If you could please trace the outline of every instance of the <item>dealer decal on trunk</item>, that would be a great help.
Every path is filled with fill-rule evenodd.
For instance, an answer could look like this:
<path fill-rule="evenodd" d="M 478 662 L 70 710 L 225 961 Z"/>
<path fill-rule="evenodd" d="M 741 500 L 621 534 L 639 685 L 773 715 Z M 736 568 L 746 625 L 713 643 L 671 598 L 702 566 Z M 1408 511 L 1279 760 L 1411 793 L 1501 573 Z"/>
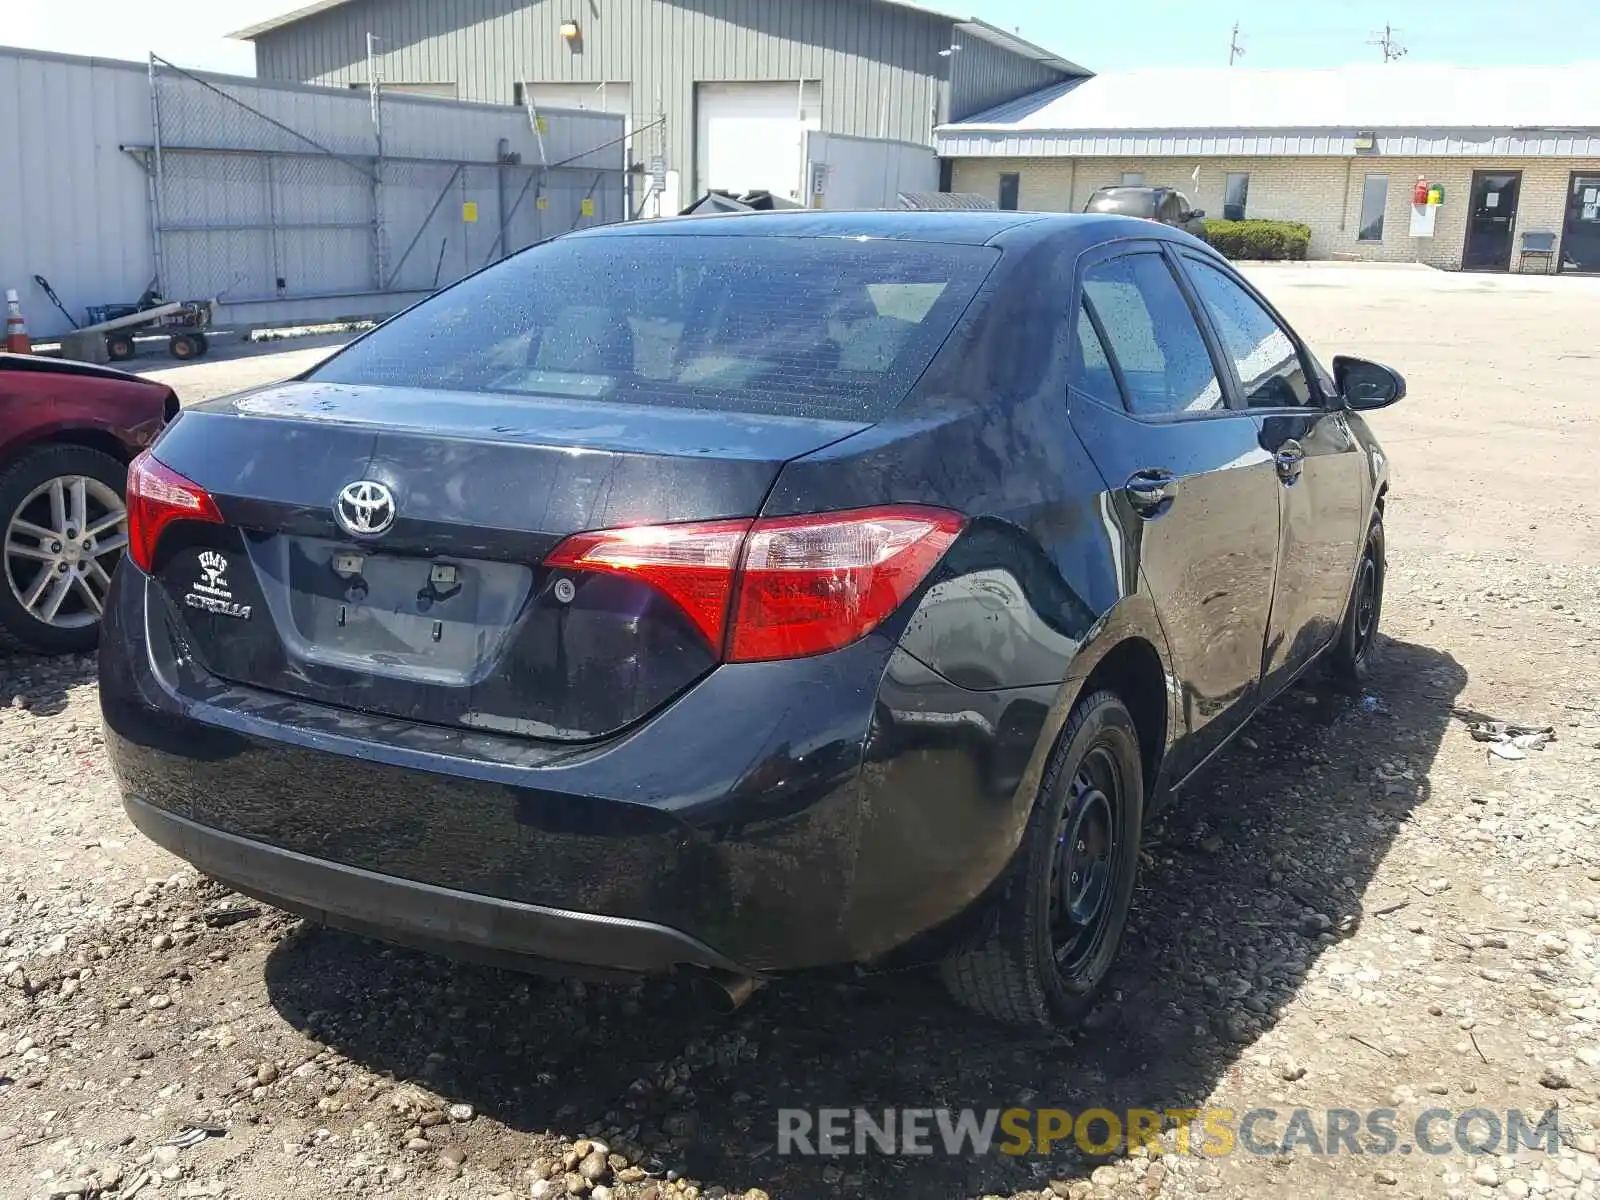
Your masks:
<path fill-rule="evenodd" d="M 253 606 L 236 604 L 226 576 L 229 565 L 225 555 L 213 550 L 205 550 L 199 556 L 200 576 L 184 599 L 184 603 L 189 607 L 216 614 L 244 620 L 250 619 Z"/>

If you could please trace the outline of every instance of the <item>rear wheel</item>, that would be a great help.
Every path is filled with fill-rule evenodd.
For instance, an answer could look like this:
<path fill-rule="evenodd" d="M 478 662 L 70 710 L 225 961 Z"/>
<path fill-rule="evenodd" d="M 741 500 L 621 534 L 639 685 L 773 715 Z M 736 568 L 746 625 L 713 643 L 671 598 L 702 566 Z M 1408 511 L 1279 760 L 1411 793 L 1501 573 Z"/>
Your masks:
<path fill-rule="evenodd" d="M 1383 525 L 1381 515 L 1373 519 L 1357 571 L 1344 620 L 1337 640 L 1330 653 L 1329 664 L 1335 679 L 1346 687 L 1354 689 L 1363 685 L 1370 672 L 1381 614 L 1386 567 Z"/>
<path fill-rule="evenodd" d="M 1137 731 L 1125 704 L 1110 691 L 1097 691 L 1079 702 L 1062 734 L 1014 862 L 976 943 L 957 952 L 941 965 L 945 984 L 956 1001 L 986 1016 L 1012 1024 L 1050 1027 L 1074 1025 L 1086 1015 L 1106 982 L 1119 950 L 1134 887 L 1143 810 L 1143 783 Z"/>
<path fill-rule="evenodd" d="M 3 579 L 0 583 L 0 647 L 52 654 L 86 652 L 95 646 L 111 575 L 127 544 L 126 467 L 117 458 L 82 446 L 46 445 L 27 452 L 0 475 L 0 520 L 3 524 Z"/>
<path fill-rule="evenodd" d="M 135 356 L 136 350 L 132 335 L 114 333 L 106 336 L 106 348 L 109 359 L 114 362 L 121 362 L 130 360 Z"/>
<path fill-rule="evenodd" d="M 185 361 L 200 357 L 207 349 L 207 342 L 202 334 L 175 334 L 169 340 L 169 352 L 174 359 Z"/>

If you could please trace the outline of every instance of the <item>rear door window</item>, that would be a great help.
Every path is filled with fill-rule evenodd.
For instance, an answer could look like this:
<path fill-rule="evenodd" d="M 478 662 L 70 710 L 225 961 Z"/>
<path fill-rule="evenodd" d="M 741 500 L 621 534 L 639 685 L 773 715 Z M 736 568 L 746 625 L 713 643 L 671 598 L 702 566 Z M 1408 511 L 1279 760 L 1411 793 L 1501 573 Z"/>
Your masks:
<path fill-rule="evenodd" d="M 1155 250 L 1117 256 L 1089 267 L 1083 282 L 1083 301 L 1106 334 L 1106 349 L 1114 358 L 1127 391 L 1127 406 L 1136 415 L 1148 416 L 1207 412 L 1224 407 L 1223 394 L 1212 359 L 1188 304 L 1163 256 Z"/>
<path fill-rule="evenodd" d="M 1072 363 L 1069 369 L 1069 386 L 1111 407 L 1122 407 L 1123 398 L 1103 342 L 1089 315 L 1085 301 L 1080 303 L 1075 325 Z"/>
<path fill-rule="evenodd" d="M 816 238 L 673 235 L 571 238 L 534 248 L 464 281 L 383 326 L 312 373 L 309 378 L 324 382 L 613 401 L 648 405 L 859 420 L 877 420 L 904 397 L 947 338 L 999 255 L 992 247 Z"/>

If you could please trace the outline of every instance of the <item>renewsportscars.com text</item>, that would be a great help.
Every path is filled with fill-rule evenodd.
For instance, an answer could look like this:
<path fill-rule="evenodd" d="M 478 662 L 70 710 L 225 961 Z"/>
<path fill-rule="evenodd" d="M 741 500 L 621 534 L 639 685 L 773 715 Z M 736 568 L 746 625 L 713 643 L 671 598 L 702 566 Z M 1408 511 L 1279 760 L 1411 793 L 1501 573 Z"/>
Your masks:
<path fill-rule="evenodd" d="M 1074 1146 L 1087 1155 L 1128 1154 L 1142 1145 L 1160 1154 L 1163 1129 L 1174 1128 L 1177 1153 L 1225 1156 L 1240 1150 L 1257 1155 L 1308 1154 L 1312 1155 L 1469 1154 L 1513 1153 L 1523 1148 L 1558 1152 L 1559 1132 L 1555 1109 L 1537 1115 L 1514 1110 L 1430 1108 L 1408 1118 L 1395 1109 L 1242 1109 L 1221 1108 L 1149 1110 L 1022 1108 L 998 1109 L 864 1108 L 779 1109 L 777 1146 L 779 1154 L 836 1157 L 852 1155 L 1047 1155 Z"/>

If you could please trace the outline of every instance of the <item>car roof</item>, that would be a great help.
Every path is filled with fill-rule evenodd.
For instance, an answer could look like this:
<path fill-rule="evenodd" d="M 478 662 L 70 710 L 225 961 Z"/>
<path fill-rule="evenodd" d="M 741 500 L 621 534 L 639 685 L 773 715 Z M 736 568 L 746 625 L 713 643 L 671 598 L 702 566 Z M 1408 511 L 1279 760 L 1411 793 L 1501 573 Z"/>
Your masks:
<path fill-rule="evenodd" d="M 719 214 L 627 222 L 580 230 L 563 238 L 711 236 L 886 239 L 969 245 L 1015 244 L 1068 235 L 1086 244 L 1126 236 L 1165 237 L 1152 222 L 1114 214 L 1088 214 L 1005 211 L 846 211 L 782 210 L 769 212 Z"/>

